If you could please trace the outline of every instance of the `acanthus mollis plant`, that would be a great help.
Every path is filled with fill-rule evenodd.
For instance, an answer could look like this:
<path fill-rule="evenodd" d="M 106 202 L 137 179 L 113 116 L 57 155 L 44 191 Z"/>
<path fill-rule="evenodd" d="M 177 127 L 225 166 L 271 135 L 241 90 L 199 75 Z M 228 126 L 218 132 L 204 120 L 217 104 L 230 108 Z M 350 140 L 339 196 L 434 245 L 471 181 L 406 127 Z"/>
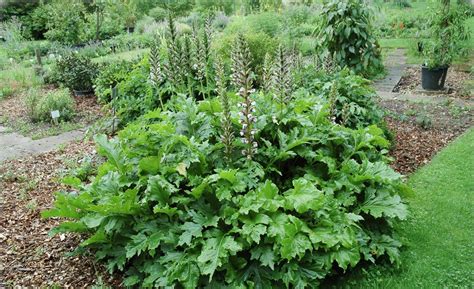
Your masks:
<path fill-rule="evenodd" d="M 223 115 L 213 112 L 193 99 L 180 96 L 168 104 L 169 111 L 158 110 L 150 112 L 118 133 L 116 138 L 108 140 L 106 136 L 96 136 L 98 152 L 105 160 L 90 183 L 85 183 L 72 175 L 64 180 L 75 190 L 57 194 L 54 208 L 43 213 L 44 217 L 67 218 L 52 233 L 72 232 L 82 234 L 81 252 L 92 252 L 112 272 L 119 271 L 124 277 L 124 286 L 138 288 L 303 288 L 316 289 L 324 278 L 349 270 L 362 262 L 373 263 L 384 260 L 397 264 L 400 260 L 399 249 L 401 245 L 392 227 L 400 219 L 406 219 L 407 210 L 400 196 L 406 189 L 399 175 L 387 165 L 386 150 L 389 144 L 383 137 L 383 133 L 376 125 L 355 130 L 332 123 L 327 118 L 327 108 L 317 95 L 295 94 L 280 124 L 269 121 L 279 106 L 269 94 L 255 94 L 255 100 L 259 105 L 259 121 L 254 124 L 259 132 L 255 137 L 261 144 L 250 162 L 239 154 L 233 155 L 232 162 L 225 159 L 225 152 L 222 148 L 220 123 Z M 237 107 L 229 106 L 232 114 L 237 113 Z"/>
<path fill-rule="evenodd" d="M 225 67 L 223 62 L 221 59 L 217 59 L 215 68 L 216 74 L 216 81 L 217 93 L 221 103 L 222 107 L 222 131 L 221 140 L 224 145 L 225 149 L 225 157 L 230 161 L 233 153 L 233 145 L 234 137 L 233 126 L 231 116 L 231 112 L 227 90 L 227 78 L 225 72 Z"/>
<path fill-rule="evenodd" d="M 251 65 L 252 57 L 247 43 L 242 34 L 239 34 L 235 41 L 231 56 L 232 62 L 232 81 L 238 92 L 238 94 L 243 100 L 237 105 L 242 109 L 239 113 L 240 118 L 239 121 L 242 126 L 240 133 L 242 142 L 245 146 L 245 150 L 242 150 L 242 154 L 250 160 L 255 152 L 258 145 L 254 137 L 256 131 L 253 127 L 257 119 L 255 115 L 256 110 L 255 106 L 255 102 L 252 98 L 252 94 L 256 92 L 253 86 L 254 73 L 251 70 Z"/>

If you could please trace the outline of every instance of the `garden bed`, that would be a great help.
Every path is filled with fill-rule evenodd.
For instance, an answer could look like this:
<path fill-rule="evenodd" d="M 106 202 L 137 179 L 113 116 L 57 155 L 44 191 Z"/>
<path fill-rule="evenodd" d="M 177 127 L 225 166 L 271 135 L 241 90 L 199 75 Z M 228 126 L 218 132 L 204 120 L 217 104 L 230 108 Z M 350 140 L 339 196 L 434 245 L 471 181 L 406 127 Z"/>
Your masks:
<path fill-rule="evenodd" d="M 25 136 L 29 136 L 36 140 L 48 136 L 53 135 L 72 130 L 85 127 L 93 123 L 103 115 L 100 104 L 98 104 L 95 96 L 91 97 L 74 97 L 75 105 L 75 113 L 72 119 L 66 122 L 60 122 L 57 126 L 51 122 L 32 122 L 25 104 L 25 100 L 27 96 L 28 91 L 23 92 L 23 93 L 4 99 L 0 101 L 0 124 L 9 128 Z M 44 91 L 50 91 L 55 88 L 48 87 Z"/>
<path fill-rule="evenodd" d="M 388 112 L 387 122 L 389 127 L 395 134 L 395 145 L 391 153 L 395 160 L 392 167 L 403 174 L 408 174 L 413 172 L 421 166 L 429 162 L 436 153 L 474 124 L 474 111 L 472 108 L 459 106 L 454 104 L 425 104 L 397 101 L 383 101 L 382 106 L 386 108 Z"/>
<path fill-rule="evenodd" d="M 454 68 L 449 68 L 445 86 L 447 89 L 446 94 L 445 92 L 439 93 L 447 96 L 456 98 L 469 99 L 473 99 L 474 97 L 472 90 L 469 84 L 472 80 L 472 76 L 466 71 L 457 70 Z M 401 79 L 398 84 L 394 89 L 394 92 L 398 92 L 404 94 L 415 94 L 420 91 L 421 83 L 421 68 L 417 66 L 413 67 L 414 66 L 406 68 Z"/>

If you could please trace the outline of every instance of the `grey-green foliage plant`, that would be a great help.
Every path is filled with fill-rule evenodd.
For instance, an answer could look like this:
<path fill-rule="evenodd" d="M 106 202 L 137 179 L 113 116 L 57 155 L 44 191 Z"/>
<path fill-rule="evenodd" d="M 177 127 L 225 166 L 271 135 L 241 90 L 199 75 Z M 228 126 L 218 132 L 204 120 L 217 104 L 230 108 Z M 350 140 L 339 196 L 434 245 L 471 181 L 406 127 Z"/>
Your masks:
<path fill-rule="evenodd" d="M 75 104 L 74 100 L 67 89 L 62 89 L 46 92 L 45 92 L 38 88 L 31 88 L 28 92 L 28 94 L 25 100 L 25 104 L 30 118 L 33 122 L 47 121 L 51 121 L 51 111 L 59 111 L 60 115 L 59 120 L 64 121 L 68 121 L 73 117 Z"/>
<path fill-rule="evenodd" d="M 193 99 L 179 96 L 167 104 L 169 109 L 150 112 L 118 133 L 118 138 L 109 140 L 104 136 L 96 137 L 99 152 L 107 161 L 97 169 L 97 175 L 91 183 L 71 177 L 64 180 L 74 188 L 75 193 L 62 192 L 57 194 L 54 208 L 43 213 L 43 217 L 58 217 L 67 218 L 53 232 L 80 232 L 85 238 L 80 247 L 89 249 L 112 271 L 124 271 L 124 285 L 132 287 L 229 288 L 317 288 L 320 281 L 330 274 L 356 266 L 362 261 L 373 262 L 384 258 L 393 263 L 399 262 L 400 241 L 394 236 L 392 226 L 397 220 L 406 218 L 407 210 L 399 195 L 406 190 L 399 175 L 389 167 L 384 153 L 389 144 L 382 136 L 382 131 L 374 126 L 354 130 L 329 122 L 327 104 L 317 95 L 297 95 L 285 108 L 284 118 L 275 123 L 272 118 L 280 109 L 269 94 L 254 94 L 257 120 L 254 125 L 258 132 L 254 139 L 261 144 L 249 161 L 245 155 L 235 154 L 226 160 L 226 150 L 221 141 L 221 115 L 208 108 L 209 100 L 197 102 Z M 233 122 L 240 109 L 232 105 L 230 109 Z M 235 143 L 236 147 L 245 149 L 245 144 Z"/>
<path fill-rule="evenodd" d="M 448 67 L 455 58 L 463 55 L 467 50 L 463 48 L 463 44 L 470 36 L 470 32 L 465 22 L 470 16 L 470 11 L 468 6 L 461 2 L 452 6 L 448 0 L 442 0 L 440 4 L 432 8 L 429 20 L 430 34 L 430 39 L 423 42 L 423 53 L 425 64 L 429 69 Z"/>
<path fill-rule="evenodd" d="M 342 67 L 346 66 L 366 77 L 373 77 L 383 71 L 383 66 L 380 48 L 373 34 L 372 20 L 372 16 L 366 1 L 354 0 L 325 0 L 321 11 L 322 19 L 317 29 L 318 36 L 320 39 L 320 46 L 331 54 L 336 64 Z"/>

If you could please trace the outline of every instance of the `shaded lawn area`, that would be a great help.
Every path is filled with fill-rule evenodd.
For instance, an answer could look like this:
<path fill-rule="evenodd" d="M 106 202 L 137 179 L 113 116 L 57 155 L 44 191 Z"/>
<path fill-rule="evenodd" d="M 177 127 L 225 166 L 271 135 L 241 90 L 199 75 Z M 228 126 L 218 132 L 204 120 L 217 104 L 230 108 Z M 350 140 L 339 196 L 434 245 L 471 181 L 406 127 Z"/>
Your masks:
<path fill-rule="evenodd" d="M 474 128 L 471 129 L 438 154 L 431 163 L 414 173 L 409 179 L 409 184 L 414 188 L 414 195 L 406 197 L 409 203 L 410 215 L 409 220 L 398 225 L 397 230 L 406 245 L 401 254 L 402 264 L 399 269 L 381 266 L 371 266 L 357 269 L 346 277 L 339 280 L 329 280 L 324 288 L 460 288 L 474 288 L 474 180 Z"/>

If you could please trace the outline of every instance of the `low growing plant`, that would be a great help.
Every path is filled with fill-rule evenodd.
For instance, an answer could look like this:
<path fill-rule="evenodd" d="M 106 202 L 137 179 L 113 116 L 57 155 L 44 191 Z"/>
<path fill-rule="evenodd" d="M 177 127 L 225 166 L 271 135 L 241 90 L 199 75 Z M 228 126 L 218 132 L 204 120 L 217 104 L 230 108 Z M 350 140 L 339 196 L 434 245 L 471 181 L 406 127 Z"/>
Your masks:
<path fill-rule="evenodd" d="M 25 103 L 29 116 L 33 122 L 44 121 L 51 121 L 51 111 L 59 110 L 60 116 L 59 120 L 66 121 L 70 120 L 73 117 L 75 104 L 74 100 L 67 89 L 62 89 L 46 92 L 38 88 L 31 88 L 28 92 Z"/>

